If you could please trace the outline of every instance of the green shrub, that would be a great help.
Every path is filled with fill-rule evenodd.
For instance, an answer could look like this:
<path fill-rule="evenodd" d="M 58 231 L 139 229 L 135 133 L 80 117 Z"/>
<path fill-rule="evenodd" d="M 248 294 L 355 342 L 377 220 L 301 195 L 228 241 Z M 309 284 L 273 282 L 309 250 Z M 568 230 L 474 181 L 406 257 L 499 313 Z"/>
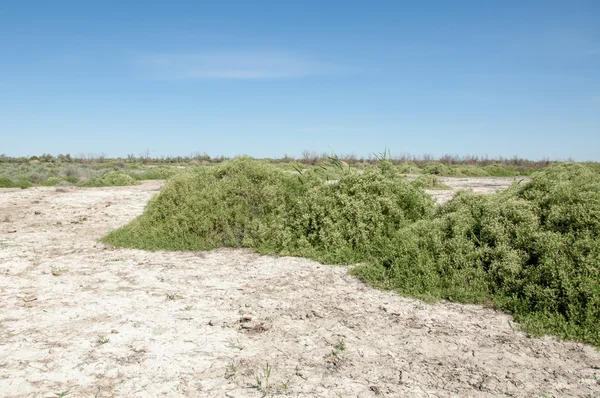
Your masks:
<path fill-rule="evenodd" d="M 512 313 L 530 331 L 538 334 L 551 333 L 563 337 L 600 345 L 600 265 L 600 176 L 583 166 L 566 164 L 552 167 L 533 175 L 531 184 L 514 185 L 506 191 L 496 195 L 484 196 L 463 192 L 438 209 L 435 219 L 416 223 L 399 233 L 384 255 L 354 270 L 356 274 L 377 285 L 398 290 L 402 293 L 430 299 L 447 299 L 471 302 L 493 301 L 501 308 Z"/>
<path fill-rule="evenodd" d="M 45 180 L 40 182 L 39 185 L 44 186 L 54 186 L 61 182 L 63 180 L 62 178 L 53 176 L 54 177 L 49 177 L 49 178 Z"/>
<path fill-rule="evenodd" d="M 77 184 L 79 181 L 79 177 L 77 176 L 69 175 L 71 176 L 66 176 L 64 179 L 64 181 L 66 181 L 72 184 Z"/>
<path fill-rule="evenodd" d="M 28 188 L 32 186 L 31 182 L 28 181 L 24 179 L 20 180 L 16 182 L 9 178 L 5 177 L 0 177 L 0 188 L 19 188 L 23 189 Z"/>
<path fill-rule="evenodd" d="M 150 201 L 144 214 L 128 225 L 109 234 L 105 241 L 118 245 L 154 250 L 161 249 L 207 249 L 224 246 L 253 246 L 270 233 L 274 234 L 281 229 L 287 197 L 304 184 L 288 173 L 277 170 L 265 164 L 243 158 L 214 168 L 200 168 L 178 174 L 168 181 L 157 197 Z"/>
<path fill-rule="evenodd" d="M 456 176 L 457 174 L 454 169 L 449 166 L 445 164 L 439 163 L 431 163 L 426 165 L 422 169 L 422 173 L 427 174 L 446 176 Z"/>
<path fill-rule="evenodd" d="M 414 164 L 410 163 L 404 163 L 396 166 L 397 171 L 402 174 L 418 174 L 422 173 L 422 171 L 419 167 Z"/>
<path fill-rule="evenodd" d="M 487 174 L 491 176 L 502 177 L 508 177 L 513 176 L 522 175 L 519 170 L 514 167 L 506 166 L 505 165 L 493 164 L 494 165 L 485 166 L 482 168 Z"/>
<path fill-rule="evenodd" d="M 485 177 L 491 175 L 483 168 L 478 166 L 468 165 L 461 165 L 455 167 L 455 171 L 458 176 L 481 177 Z"/>
<path fill-rule="evenodd" d="M 433 213 L 433 201 L 424 192 L 406 181 L 400 174 L 390 169 L 373 167 L 360 174 L 350 169 L 341 172 L 338 184 L 326 184 L 324 176 L 316 169 L 298 176 L 275 168 L 267 164 L 244 158 L 240 158 L 213 168 L 203 168 L 174 176 L 155 199 L 150 202 L 144 214 L 122 229 L 113 232 L 106 238 L 107 242 L 118 245 L 151 249 L 206 249 L 223 246 L 252 247 L 263 252 L 303 255 L 331 262 L 350 262 L 367 258 L 375 244 L 397 229 Z"/>
<path fill-rule="evenodd" d="M 121 172 L 115 171 L 108 171 L 99 178 L 88 180 L 80 186 L 87 187 L 92 187 L 115 186 L 123 186 L 136 185 L 137 181 L 133 178 L 127 174 Z"/>
<path fill-rule="evenodd" d="M 380 167 L 369 168 L 362 174 L 349 172 L 342 176 L 337 184 L 314 184 L 304 191 L 302 196 L 294 199 L 286 214 L 286 233 L 275 237 L 277 251 L 284 254 L 301 255 L 329 262 L 346 263 L 361 261 L 367 258 L 385 242 L 394 231 L 420 219 L 430 217 L 433 212 L 433 200 L 420 189 L 411 184 L 398 172 L 384 164 Z"/>
<path fill-rule="evenodd" d="M 414 180 L 412 182 L 413 185 L 419 188 L 424 189 L 439 189 L 437 190 L 446 189 L 450 189 L 450 187 L 446 185 L 440 183 L 438 176 L 429 174 L 424 174 L 419 176 Z"/>
<path fill-rule="evenodd" d="M 224 246 L 253 248 L 261 252 L 304 256 L 332 263 L 362 263 L 352 271 L 371 284 L 428 300 L 446 299 L 455 301 L 481 303 L 490 301 L 512 314 L 533 334 L 552 333 L 563 338 L 575 339 L 600 346 L 600 174 L 582 165 L 567 164 L 550 167 L 533 175 L 531 183 L 514 184 L 504 192 L 487 196 L 461 191 L 450 201 L 436 209 L 430 197 L 421 189 L 423 182 L 434 181 L 435 173 L 416 182 L 409 182 L 386 160 L 360 174 L 351 169 L 340 170 L 338 183 L 325 183 L 326 175 L 312 169 L 299 176 L 247 158 L 240 158 L 211 168 L 201 168 L 175 175 L 148 205 L 143 215 L 105 237 L 104 241 L 113 245 L 147 249 L 207 249 Z"/>
<path fill-rule="evenodd" d="M 11 188 L 15 187 L 15 183 L 10 179 L 6 177 L 0 177 L 0 187 L 3 188 Z"/>

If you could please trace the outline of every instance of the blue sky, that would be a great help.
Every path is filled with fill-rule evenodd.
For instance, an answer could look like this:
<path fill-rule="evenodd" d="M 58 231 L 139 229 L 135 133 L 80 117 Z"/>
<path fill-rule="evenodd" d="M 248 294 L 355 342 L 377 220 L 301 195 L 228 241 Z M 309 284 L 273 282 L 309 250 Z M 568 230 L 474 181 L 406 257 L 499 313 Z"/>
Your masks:
<path fill-rule="evenodd" d="M 149 151 L 154 156 L 207 152 L 210 156 L 246 154 L 257 157 L 299 156 L 303 150 L 368 155 L 389 148 L 393 154 L 469 155 L 586 160 L 600 161 L 600 1 L 216 1 L 15 1 L 0 1 L 0 153 L 13 156 L 53 153 L 124 155 Z"/>

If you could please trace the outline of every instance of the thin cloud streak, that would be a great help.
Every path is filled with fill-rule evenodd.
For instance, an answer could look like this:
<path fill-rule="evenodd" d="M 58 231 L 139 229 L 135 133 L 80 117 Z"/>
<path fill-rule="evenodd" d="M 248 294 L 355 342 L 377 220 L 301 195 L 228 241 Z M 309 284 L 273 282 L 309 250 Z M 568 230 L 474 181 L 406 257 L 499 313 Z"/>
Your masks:
<path fill-rule="evenodd" d="M 336 74 L 350 71 L 352 68 L 316 61 L 287 53 L 269 52 L 208 52 L 204 53 L 184 54 L 168 54 L 144 56 L 138 59 L 138 63 L 152 76 L 156 78 L 171 79 L 271 79 L 296 78 L 311 76 Z"/>

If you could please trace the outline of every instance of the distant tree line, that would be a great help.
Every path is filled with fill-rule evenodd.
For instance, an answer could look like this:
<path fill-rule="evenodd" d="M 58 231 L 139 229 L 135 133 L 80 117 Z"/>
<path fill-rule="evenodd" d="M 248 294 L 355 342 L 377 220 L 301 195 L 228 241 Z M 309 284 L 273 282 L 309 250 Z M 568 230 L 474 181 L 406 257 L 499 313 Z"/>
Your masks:
<path fill-rule="evenodd" d="M 26 163 L 30 162 L 55 163 L 101 163 L 108 162 L 154 164 L 201 163 L 220 163 L 231 158 L 224 156 L 212 157 L 205 153 L 196 152 L 188 156 L 153 156 L 147 151 L 139 155 L 129 154 L 125 157 L 110 158 L 103 154 L 81 154 L 74 156 L 70 154 L 62 154 L 54 155 L 46 153 L 39 155 L 20 157 L 11 157 L 0 153 L 0 163 Z M 469 155 L 463 156 L 446 154 L 440 157 L 429 155 L 419 155 L 404 154 L 391 156 L 391 161 L 395 164 L 411 163 L 418 166 L 433 163 L 438 163 L 452 165 L 464 165 L 485 166 L 497 164 L 502 165 L 529 168 L 544 167 L 553 162 L 549 159 L 532 160 L 516 156 L 512 157 L 497 157 L 493 158 L 486 156 Z M 331 155 L 327 153 L 318 154 L 317 152 L 305 150 L 299 157 L 293 157 L 286 154 L 280 158 L 264 158 L 271 163 L 288 163 L 293 162 L 310 165 L 325 162 Z M 343 154 L 336 157 L 348 164 L 376 164 L 380 161 L 376 153 L 366 157 L 359 157 L 354 154 Z"/>

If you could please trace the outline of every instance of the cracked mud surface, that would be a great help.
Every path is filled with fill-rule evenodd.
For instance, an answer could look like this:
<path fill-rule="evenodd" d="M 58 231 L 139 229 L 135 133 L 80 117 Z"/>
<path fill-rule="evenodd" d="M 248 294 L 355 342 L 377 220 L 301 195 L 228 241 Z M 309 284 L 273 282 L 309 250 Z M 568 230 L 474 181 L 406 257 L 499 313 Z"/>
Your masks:
<path fill-rule="evenodd" d="M 97 239 L 141 214 L 147 201 L 160 189 L 162 183 L 155 181 L 132 187 L 73 189 L 58 193 L 55 188 L 0 189 L 0 397 L 58 396 L 96 397 L 259 397 L 265 394 L 314 397 L 477 396 L 600 396 L 600 352 L 587 345 L 526 337 L 508 315 L 480 306 L 442 303 L 432 305 L 371 288 L 348 274 L 345 267 L 330 266 L 300 258 L 261 256 L 246 250 L 221 249 L 208 252 L 152 252 L 104 247 Z M 471 187 L 493 190 L 503 187 L 488 179 L 471 179 Z M 464 181 L 441 179 L 442 183 L 454 186 L 469 185 Z"/>

